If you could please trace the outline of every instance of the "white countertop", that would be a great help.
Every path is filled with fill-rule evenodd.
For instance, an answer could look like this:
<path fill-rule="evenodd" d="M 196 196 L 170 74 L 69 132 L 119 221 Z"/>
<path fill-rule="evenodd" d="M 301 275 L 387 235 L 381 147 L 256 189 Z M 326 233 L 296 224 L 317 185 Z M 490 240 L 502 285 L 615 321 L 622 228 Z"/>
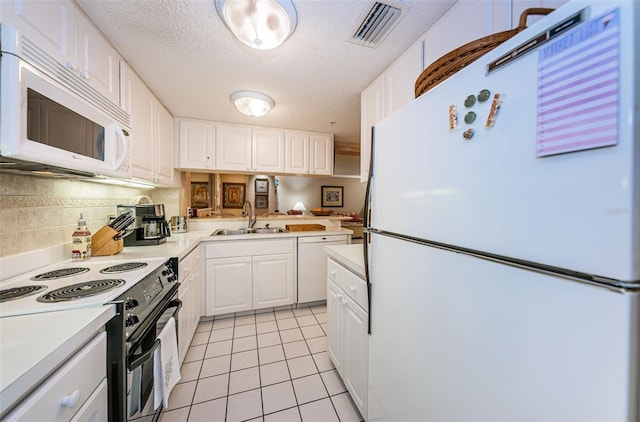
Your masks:
<path fill-rule="evenodd" d="M 363 244 L 351 244 L 349 245 L 335 245 L 324 247 L 328 255 L 363 278 L 365 278 L 364 259 Z"/>
<path fill-rule="evenodd" d="M 115 306 L 107 305 L 94 308 L 86 308 L 55 312 L 0 318 L 0 335 L 2 339 L 2 346 L 0 356 L 0 418 L 57 368 L 66 361 L 68 357 L 81 347 L 115 315 Z"/>

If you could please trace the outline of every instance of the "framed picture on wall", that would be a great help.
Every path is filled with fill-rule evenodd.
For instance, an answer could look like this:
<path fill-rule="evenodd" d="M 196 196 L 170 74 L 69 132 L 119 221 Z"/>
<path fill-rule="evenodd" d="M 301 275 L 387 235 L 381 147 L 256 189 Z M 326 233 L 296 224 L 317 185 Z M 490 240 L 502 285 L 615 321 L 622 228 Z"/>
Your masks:
<path fill-rule="evenodd" d="M 343 207 L 343 186 L 321 186 L 321 201 L 322 207 Z"/>
<path fill-rule="evenodd" d="M 264 209 L 268 208 L 268 195 L 256 195 L 255 198 L 255 208 L 258 209 Z"/>
<path fill-rule="evenodd" d="M 255 193 L 258 194 L 268 194 L 269 192 L 269 180 L 267 179 L 255 179 Z"/>
<path fill-rule="evenodd" d="M 209 201 L 210 197 L 209 190 L 209 182 L 191 182 L 191 208 L 207 208 L 210 206 Z"/>
<path fill-rule="evenodd" d="M 239 183 L 223 183 L 223 208 L 242 208 L 245 201 L 245 195 L 246 185 Z"/>

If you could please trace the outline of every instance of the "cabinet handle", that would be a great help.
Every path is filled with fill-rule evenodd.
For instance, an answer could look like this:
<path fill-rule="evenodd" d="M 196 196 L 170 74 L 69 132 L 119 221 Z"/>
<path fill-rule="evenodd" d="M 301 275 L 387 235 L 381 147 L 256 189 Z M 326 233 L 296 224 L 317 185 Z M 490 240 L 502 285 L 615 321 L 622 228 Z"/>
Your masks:
<path fill-rule="evenodd" d="M 335 270 L 331 270 L 330 273 L 332 277 L 335 277 L 336 276 L 336 272 Z"/>
<path fill-rule="evenodd" d="M 67 62 L 66 64 L 67 68 L 68 68 L 75 71 L 76 69 L 77 71 L 77 69 L 76 65 L 72 62 Z"/>
<path fill-rule="evenodd" d="M 336 295 L 337 299 L 341 299 L 342 298 L 342 294 L 341 293 L 337 293 Z"/>
<path fill-rule="evenodd" d="M 354 292 L 355 293 L 357 289 L 355 286 L 350 286 L 351 293 L 352 292 Z"/>
<path fill-rule="evenodd" d="M 83 79 L 88 80 L 89 78 L 89 73 L 85 71 L 81 71 L 80 73 L 79 71 L 79 76 Z"/>
<path fill-rule="evenodd" d="M 347 301 L 347 299 L 346 298 L 342 298 L 342 304 L 345 305 L 346 305 Z"/>
<path fill-rule="evenodd" d="M 64 397 L 61 401 L 61 405 L 64 407 L 72 408 L 76 406 L 78 403 L 80 398 L 80 394 L 79 390 L 75 390 L 74 392 L 69 395 Z"/>

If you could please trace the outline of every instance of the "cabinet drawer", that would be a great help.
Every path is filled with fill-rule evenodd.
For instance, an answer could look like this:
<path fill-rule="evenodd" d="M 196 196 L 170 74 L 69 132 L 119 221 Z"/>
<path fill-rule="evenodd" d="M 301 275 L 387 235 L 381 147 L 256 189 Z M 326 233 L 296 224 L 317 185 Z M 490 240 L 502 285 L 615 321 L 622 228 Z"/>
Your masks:
<path fill-rule="evenodd" d="M 187 276 L 199 265 L 200 261 L 200 251 L 199 247 L 197 247 L 180 261 L 178 265 L 179 269 L 179 281 L 181 282 L 187 279 Z"/>
<path fill-rule="evenodd" d="M 368 313 L 368 295 L 366 281 L 345 268 L 341 268 L 342 272 L 341 276 L 337 281 L 338 286 L 352 299 Z"/>
<path fill-rule="evenodd" d="M 327 261 L 327 277 L 338 285 L 338 280 L 342 278 L 342 272 L 344 271 L 344 267 L 343 267 L 332 259 L 329 258 Z"/>
<path fill-rule="evenodd" d="M 106 377 L 106 333 L 102 332 L 94 337 L 89 343 L 68 360 L 68 362 L 47 379 L 12 412 L 8 415 L 7 420 L 48 420 L 67 421 L 72 418 L 89 398 L 97 387 Z M 62 404 L 63 400 L 69 401 L 67 405 Z"/>
<path fill-rule="evenodd" d="M 215 258 L 225 258 L 245 256 L 255 256 L 268 254 L 269 255 L 294 253 L 294 239 L 288 237 L 287 239 L 259 240 L 250 240 L 234 242 L 221 242 L 207 243 L 205 247 L 205 255 L 206 259 Z"/>

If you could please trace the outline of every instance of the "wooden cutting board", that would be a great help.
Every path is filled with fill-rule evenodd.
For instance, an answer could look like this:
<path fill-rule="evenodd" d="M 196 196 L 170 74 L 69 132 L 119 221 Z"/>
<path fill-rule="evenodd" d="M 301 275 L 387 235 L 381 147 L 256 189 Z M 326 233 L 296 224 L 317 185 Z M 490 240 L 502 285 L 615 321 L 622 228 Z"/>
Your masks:
<path fill-rule="evenodd" d="M 306 231 L 323 231 L 327 229 L 324 225 L 316 224 L 292 224 L 290 225 L 285 225 L 285 227 L 289 232 Z"/>

